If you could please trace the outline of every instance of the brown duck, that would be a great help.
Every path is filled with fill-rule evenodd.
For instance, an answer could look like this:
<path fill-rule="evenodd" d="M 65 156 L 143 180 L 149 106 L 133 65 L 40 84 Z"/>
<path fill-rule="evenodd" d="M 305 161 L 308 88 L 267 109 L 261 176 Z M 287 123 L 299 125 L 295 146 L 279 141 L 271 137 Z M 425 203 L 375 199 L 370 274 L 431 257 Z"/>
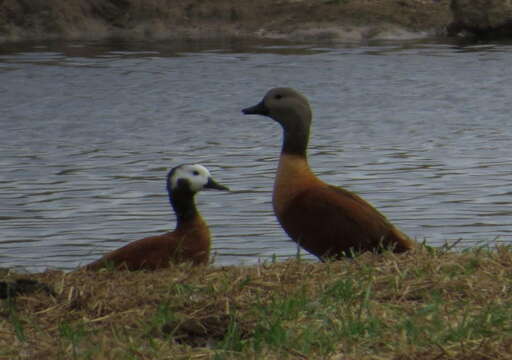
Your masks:
<path fill-rule="evenodd" d="M 190 262 L 195 265 L 207 264 L 209 260 L 210 246 L 210 233 L 207 225 L 197 210 L 194 201 L 194 195 L 204 189 L 228 190 L 228 188 L 215 182 L 206 168 L 201 165 L 183 164 L 170 170 L 167 176 L 167 186 L 170 202 L 177 216 L 177 225 L 175 230 L 161 235 L 147 237 L 128 244 L 105 255 L 97 261 L 85 266 L 85 270 L 96 270 L 106 267 L 131 270 L 138 270 L 142 269 L 153 270 L 169 267 L 173 263 Z"/>
<path fill-rule="evenodd" d="M 273 208 L 279 222 L 289 236 L 302 247 L 322 260 L 346 256 L 365 251 L 381 251 L 386 248 L 396 252 L 403 252 L 413 248 L 415 243 L 393 225 L 377 210 L 370 204 L 357 195 L 347 190 L 327 184 L 316 177 L 308 166 L 307 149 L 312 113 L 307 99 L 301 94 L 291 88 L 276 88 L 269 90 L 261 102 L 254 106 L 241 110 L 245 114 L 255 114 L 267 116 L 275 120 L 282 126 L 284 133 L 282 148 L 273 190 Z"/>

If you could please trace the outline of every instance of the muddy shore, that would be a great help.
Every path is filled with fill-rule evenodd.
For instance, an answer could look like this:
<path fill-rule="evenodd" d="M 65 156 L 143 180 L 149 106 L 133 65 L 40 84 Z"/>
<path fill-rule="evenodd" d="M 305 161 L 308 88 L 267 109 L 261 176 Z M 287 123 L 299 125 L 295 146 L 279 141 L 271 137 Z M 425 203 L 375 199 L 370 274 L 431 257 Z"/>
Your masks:
<path fill-rule="evenodd" d="M 301 40 L 362 41 L 384 39 L 409 39 L 442 36 L 452 19 L 449 6 L 450 0 L 240 0 L 36 0 L 4 0 L 0 6 L 0 41 L 40 40 L 51 39 L 102 39 L 116 37 L 139 39 L 230 38 L 273 38 Z"/>

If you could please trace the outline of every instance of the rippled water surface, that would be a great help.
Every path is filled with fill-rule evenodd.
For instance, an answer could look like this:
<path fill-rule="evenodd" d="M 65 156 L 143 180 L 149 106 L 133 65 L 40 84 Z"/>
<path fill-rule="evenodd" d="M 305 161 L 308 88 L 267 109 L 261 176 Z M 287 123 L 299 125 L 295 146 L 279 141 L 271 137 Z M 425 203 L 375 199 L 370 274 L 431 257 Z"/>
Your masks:
<path fill-rule="evenodd" d="M 184 162 L 199 162 L 209 167 L 216 179 L 232 188 L 231 192 L 203 192 L 197 196 L 198 207 L 212 229 L 215 264 L 248 264 L 274 256 L 284 258 L 295 255 L 297 249 L 281 230 L 271 211 L 271 189 L 281 141 L 281 129 L 268 118 L 241 115 L 240 109 L 258 102 L 269 87 L 285 85 L 299 89 L 309 98 L 315 113 L 310 148 L 310 164 L 322 179 L 355 191 L 371 202 L 410 235 L 433 246 L 462 238 L 460 246 L 512 241 L 512 131 L 510 109 L 512 94 L 512 46 L 507 44 L 463 45 L 431 43 L 391 43 L 357 47 L 331 44 L 141 43 L 114 42 L 1 45 L 0 59 L 0 267 L 19 267 L 32 271 L 50 268 L 70 269 L 98 258 L 101 254 L 139 238 L 173 229 L 175 221 L 165 193 L 165 176 L 168 168 Z"/>

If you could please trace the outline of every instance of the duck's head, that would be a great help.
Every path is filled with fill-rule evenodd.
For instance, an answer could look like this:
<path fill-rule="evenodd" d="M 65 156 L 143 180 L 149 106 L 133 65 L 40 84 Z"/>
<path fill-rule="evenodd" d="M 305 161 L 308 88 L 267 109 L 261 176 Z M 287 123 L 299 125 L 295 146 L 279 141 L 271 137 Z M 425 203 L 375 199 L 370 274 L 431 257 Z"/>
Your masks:
<path fill-rule="evenodd" d="M 283 128 L 288 131 L 293 131 L 298 128 L 304 128 L 309 129 L 312 115 L 309 103 L 305 96 L 290 88 L 273 88 L 267 92 L 263 99 L 257 105 L 243 109 L 242 112 L 247 115 L 256 114 L 270 117 L 282 125 Z"/>
<path fill-rule="evenodd" d="M 186 192 L 194 194 L 204 189 L 213 189 L 230 191 L 227 187 L 216 182 L 212 177 L 208 169 L 202 165 L 196 164 L 182 164 L 171 169 L 167 176 L 167 188 L 170 193 L 177 192 Z"/>

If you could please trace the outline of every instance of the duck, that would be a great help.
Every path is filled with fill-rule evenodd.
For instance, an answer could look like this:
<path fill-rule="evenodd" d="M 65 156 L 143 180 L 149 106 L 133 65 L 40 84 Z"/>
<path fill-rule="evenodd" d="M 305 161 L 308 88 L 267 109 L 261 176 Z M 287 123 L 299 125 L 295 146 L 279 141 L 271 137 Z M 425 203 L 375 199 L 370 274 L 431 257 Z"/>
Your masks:
<path fill-rule="evenodd" d="M 244 115 L 258 115 L 269 117 L 281 125 L 283 132 L 283 140 L 273 188 L 272 203 L 274 212 L 281 226 L 291 239 L 308 252 L 323 261 L 331 259 L 337 260 L 367 251 L 380 252 L 387 249 L 399 253 L 413 249 L 416 243 L 396 227 L 372 205 L 353 192 L 324 182 L 315 175 L 308 164 L 307 150 L 312 119 L 312 111 L 307 98 L 292 88 L 281 87 L 270 89 L 258 104 L 242 109 Z"/>
<path fill-rule="evenodd" d="M 203 265 L 208 264 L 211 244 L 209 227 L 203 219 L 197 209 L 194 200 L 195 194 L 204 189 L 211 189 L 229 191 L 229 188 L 215 181 L 207 168 L 199 164 L 182 164 L 171 169 L 167 174 L 166 185 L 170 203 L 176 215 L 176 227 L 174 231 L 154 236 L 146 237 L 130 243 L 105 255 L 99 259 L 85 266 L 85 270 L 99 270 L 103 268 L 112 268 L 132 271 L 137 270 L 156 270 L 170 267 L 172 264 L 188 262 L 194 265 Z"/>

